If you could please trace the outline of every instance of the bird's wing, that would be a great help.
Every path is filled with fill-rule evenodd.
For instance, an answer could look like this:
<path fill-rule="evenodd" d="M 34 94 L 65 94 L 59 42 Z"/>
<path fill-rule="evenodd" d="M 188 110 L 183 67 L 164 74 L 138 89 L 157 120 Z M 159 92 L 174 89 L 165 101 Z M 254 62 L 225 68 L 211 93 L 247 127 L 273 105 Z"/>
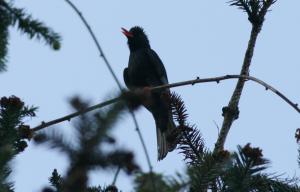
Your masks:
<path fill-rule="evenodd" d="M 153 65 L 153 68 L 156 78 L 159 78 L 154 80 L 157 81 L 158 81 L 154 86 L 165 84 L 168 84 L 168 79 L 166 71 L 164 66 L 161 60 L 157 54 L 154 50 L 151 49 L 147 52 L 151 65 Z"/>
<path fill-rule="evenodd" d="M 126 85 L 129 90 L 132 86 L 130 82 L 130 79 L 128 73 L 128 68 L 125 68 L 123 72 L 123 78 Z"/>

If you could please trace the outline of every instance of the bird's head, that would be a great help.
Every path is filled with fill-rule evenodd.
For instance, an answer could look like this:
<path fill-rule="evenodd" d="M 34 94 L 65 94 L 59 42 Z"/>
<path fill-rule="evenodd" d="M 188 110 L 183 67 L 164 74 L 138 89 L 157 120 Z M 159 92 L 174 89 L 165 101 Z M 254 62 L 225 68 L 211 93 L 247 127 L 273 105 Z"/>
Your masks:
<path fill-rule="evenodd" d="M 130 51 L 134 51 L 143 48 L 150 48 L 150 44 L 148 38 L 143 29 L 144 28 L 142 28 L 138 26 L 134 26 L 136 27 L 132 27 L 129 31 L 124 28 L 122 28 L 122 33 L 126 36 L 128 40 L 128 44 Z"/>

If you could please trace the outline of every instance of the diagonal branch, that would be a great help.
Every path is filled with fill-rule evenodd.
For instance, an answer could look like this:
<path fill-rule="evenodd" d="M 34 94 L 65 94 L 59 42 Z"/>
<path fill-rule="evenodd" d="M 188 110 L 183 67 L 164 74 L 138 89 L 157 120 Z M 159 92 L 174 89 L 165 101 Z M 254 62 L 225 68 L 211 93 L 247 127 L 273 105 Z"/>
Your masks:
<path fill-rule="evenodd" d="M 112 68 L 101 47 L 99 42 L 96 37 L 96 36 L 90 26 L 86 19 L 85 19 L 83 15 L 77 7 L 69 0 L 65 0 L 72 8 L 77 14 L 80 18 L 84 24 L 92 38 L 100 54 L 100 55 L 104 61 L 106 65 L 118 86 L 121 91 L 122 89 L 122 88 L 121 84 Z"/>
<path fill-rule="evenodd" d="M 240 78 L 237 83 L 235 89 L 229 102 L 228 106 L 223 108 L 223 114 L 224 118 L 220 134 L 216 143 L 215 146 L 214 152 L 217 152 L 223 149 L 225 141 L 232 124 L 238 117 L 239 111 L 238 106 L 245 83 L 245 78 Z M 255 9 L 256 13 L 249 15 L 249 20 L 252 24 L 252 28 L 250 37 L 244 59 L 240 75 L 249 75 L 249 70 L 254 51 L 255 46 L 258 35 L 261 30 L 263 23 L 265 15 L 268 9 L 275 1 L 273 0 L 266 0 L 262 5 L 261 9 Z M 259 6 L 261 2 L 255 2 Z M 241 0 L 237 0 L 237 2 L 244 2 Z M 250 2 L 248 6 L 251 6 Z"/>
<path fill-rule="evenodd" d="M 60 118 L 47 122 L 42 122 L 40 125 L 33 128 L 31 130 L 35 132 L 50 126 L 60 123 L 64 121 L 69 121 L 73 118 L 89 112 L 103 107 L 114 103 L 120 100 L 120 97 L 118 97 L 113 99 L 97 104 L 87 108 L 80 111 L 78 111 Z"/>
<path fill-rule="evenodd" d="M 222 76 L 209 78 L 202 78 L 204 79 L 197 78 L 193 80 L 184 81 L 155 87 L 154 87 L 149 90 L 155 90 L 167 88 L 171 88 L 202 83 L 214 82 L 219 83 L 220 81 L 232 79 L 240 79 L 249 80 L 257 83 L 263 86 L 266 90 L 270 90 L 282 99 L 287 103 L 299 113 L 300 113 L 300 108 L 299 108 L 297 103 L 294 103 L 283 94 L 272 86 L 261 80 L 257 78 L 251 76 L 239 75 L 226 75 Z M 39 125 L 31 129 L 33 131 L 38 131 L 47 127 L 60 123 L 64 121 L 69 121 L 73 118 L 88 112 L 101 108 L 119 101 L 122 99 L 121 96 L 98 104 L 97 104 L 87 108 L 81 111 L 76 112 L 60 118 L 47 122 L 43 122 Z"/>
<path fill-rule="evenodd" d="M 115 186 L 116 182 L 120 172 L 121 168 L 122 167 L 118 167 L 113 179 L 112 184 L 110 185 Z"/>

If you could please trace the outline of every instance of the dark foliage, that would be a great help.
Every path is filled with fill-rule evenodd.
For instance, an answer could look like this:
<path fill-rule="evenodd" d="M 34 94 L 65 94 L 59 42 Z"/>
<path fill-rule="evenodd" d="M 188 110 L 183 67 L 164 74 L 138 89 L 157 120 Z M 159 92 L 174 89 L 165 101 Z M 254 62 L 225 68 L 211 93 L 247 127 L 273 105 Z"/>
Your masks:
<path fill-rule="evenodd" d="M 56 169 L 54 169 L 52 173 L 52 175 L 49 179 L 49 181 L 52 187 L 55 188 L 56 192 L 62 192 L 62 181 L 63 183 L 61 175 L 58 173 Z"/>
<path fill-rule="evenodd" d="M 136 192 L 153 192 L 153 188 L 152 186 L 153 184 L 151 179 L 154 179 L 154 181 L 156 189 L 162 192 L 176 192 L 184 190 L 188 189 L 187 188 L 187 181 L 179 174 L 177 174 L 177 178 L 169 176 L 170 177 L 163 176 L 162 174 L 154 173 L 145 173 L 139 172 L 141 173 L 136 174 L 134 182 L 134 188 Z"/>
<path fill-rule="evenodd" d="M 42 39 L 55 50 L 58 50 L 60 47 L 60 43 L 61 39 L 59 35 L 46 26 L 41 22 L 35 19 L 33 19 L 31 15 L 26 13 L 23 9 L 18 8 L 14 7 L 12 1 L 8 2 L 4 0 L 0 0 L 0 71 L 6 70 L 5 67 L 8 43 L 8 26 L 16 26 L 23 33 L 27 34 L 30 39 L 35 38 L 39 40 Z"/>
<path fill-rule="evenodd" d="M 298 128 L 295 133 L 295 137 L 298 144 L 300 141 L 300 128 Z"/>
<path fill-rule="evenodd" d="M 0 71 L 1 71 L 5 70 L 6 56 L 7 55 L 8 43 L 9 34 L 8 33 L 8 27 L 10 23 L 8 16 L 7 18 L 6 10 L 2 7 L 0 5 Z"/>
<path fill-rule="evenodd" d="M 8 182 L 8 178 L 11 172 L 11 168 L 9 166 L 9 162 L 14 156 L 14 154 L 11 146 L 1 146 L 0 149 L 0 191 L 7 192 L 13 192 L 13 184 L 12 182 Z"/>
<path fill-rule="evenodd" d="M 232 158 L 232 163 L 226 171 L 222 178 L 224 182 L 223 186 L 222 191 L 263 191 L 261 192 L 268 191 L 274 192 L 277 191 L 299 191 L 299 189 L 292 180 L 281 180 L 278 176 L 265 173 L 265 172 L 269 165 L 269 161 L 262 157 L 262 150 L 258 148 L 252 148 L 249 143 L 243 147 L 238 146 L 238 152 L 233 153 Z"/>
<path fill-rule="evenodd" d="M 72 144 L 68 143 L 64 140 L 62 135 L 54 132 L 48 133 L 41 133 L 34 138 L 37 143 L 47 143 L 52 148 L 58 149 L 69 157 L 70 166 L 64 178 L 57 180 L 61 182 L 51 182 L 51 185 L 55 187 L 57 191 L 61 190 L 64 192 L 81 192 L 87 190 L 88 172 L 93 169 L 101 169 L 116 168 L 121 167 L 126 173 L 130 174 L 139 169 L 137 165 L 134 161 L 134 156 L 132 152 L 122 149 L 117 149 L 107 150 L 107 145 L 114 145 L 114 139 L 110 136 L 109 132 L 114 126 L 121 115 L 126 109 L 126 102 L 121 101 L 111 106 L 104 111 L 98 112 L 92 115 L 85 114 L 80 116 L 79 120 L 74 125 L 77 134 L 76 143 Z M 75 98 L 70 102 L 75 110 L 79 111 L 87 107 L 87 103 L 83 102 L 79 98 Z M 89 191 L 94 191 L 98 188 L 90 188 Z M 52 179 L 61 177 L 55 177 L 52 174 Z M 60 187 L 57 187 L 57 183 L 60 183 Z"/>
<path fill-rule="evenodd" d="M 194 126 L 191 126 L 189 125 L 184 128 L 181 139 L 180 139 L 178 145 L 179 143 L 178 149 L 182 150 L 179 152 L 182 153 L 185 155 L 184 160 L 188 162 L 190 164 L 196 164 L 200 162 L 197 162 L 201 159 L 204 152 L 205 151 L 204 142 L 201 135 L 200 131 Z"/>
<path fill-rule="evenodd" d="M 27 107 L 17 96 L 12 96 L 8 98 L 3 96 L 0 101 L 0 191 L 3 192 L 9 191 L 13 191 L 13 184 L 7 181 L 8 178 L 11 172 L 9 165 L 9 163 L 13 158 L 17 154 L 23 151 L 27 147 L 27 143 L 23 134 L 24 127 L 29 127 L 23 124 L 24 118 L 29 117 L 34 117 L 35 115 L 36 108 L 32 107 Z"/>
<path fill-rule="evenodd" d="M 202 157 L 202 153 L 203 154 L 205 150 L 204 141 L 199 130 L 198 131 L 195 125 L 189 125 L 187 122 L 187 118 L 188 116 L 186 108 L 183 101 L 179 95 L 173 92 L 172 91 L 170 98 L 171 107 L 172 113 L 174 118 L 178 124 L 178 129 L 176 134 L 176 139 L 178 143 L 178 149 L 180 149 L 180 153 L 183 153 L 185 157 L 184 159 L 190 164 L 197 164 Z"/>
<path fill-rule="evenodd" d="M 270 192 L 299 191 L 298 187 L 295 183 L 296 180 L 291 179 L 281 180 L 278 176 L 265 173 L 266 170 L 269 164 L 269 161 L 263 158 L 260 148 L 252 148 L 249 143 L 243 147 L 238 146 L 238 151 L 230 155 L 226 152 L 217 155 L 208 153 L 204 155 L 203 162 L 197 165 L 194 165 L 189 171 L 191 191 L 207 191 L 208 189 L 219 192 L 226 192 L 239 191 L 252 192 L 256 191 L 261 192 Z"/>
<path fill-rule="evenodd" d="M 199 161 L 199 163 L 195 164 L 189 168 L 188 173 L 190 180 L 190 191 L 207 191 L 207 189 L 212 189 L 216 190 L 217 188 L 216 184 L 217 184 L 219 178 L 223 173 L 228 163 L 229 159 L 223 157 L 228 157 L 226 156 L 221 156 L 213 154 L 212 153 L 208 151 L 204 153 Z"/>
<path fill-rule="evenodd" d="M 299 146 L 300 142 L 300 128 L 297 128 L 295 133 L 295 137 L 296 141 L 298 144 L 298 164 L 300 167 L 300 144 Z"/>
<path fill-rule="evenodd" d="M 53 173 L 52 171 L 52 175 L 49 179 L 49 181 L 51 185 L 51 187 L 48 187 L 43 190 L 43 192 L 63 192 L 62 188 L 63 184 L 63 178 L 58 173 L 56 169 L 54 169 Z M 103 188 L 101 186 L 97 186 L 87 187 L 87 189 L 83 192 L 118 192 L 118 190 L 115 186 L 111 185 Z"/>

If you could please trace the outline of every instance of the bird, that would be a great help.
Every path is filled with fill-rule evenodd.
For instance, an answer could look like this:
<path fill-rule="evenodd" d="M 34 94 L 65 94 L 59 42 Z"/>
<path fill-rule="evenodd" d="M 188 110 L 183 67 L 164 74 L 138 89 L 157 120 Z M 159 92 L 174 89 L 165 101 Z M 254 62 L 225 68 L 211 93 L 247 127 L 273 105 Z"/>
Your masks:
<path fill-rule="evenodd" d="M 129 90 L 144 89 L 161 85 L 168 84 L 168 79 L 166 71 L 162 61 L 156 52 L 151 48 L 149 40 L 143 28 L 139 26 L 134 26 L 129 31 L 122 27 L 122 32 L 127 38 L 127 42 L 130 52 L 128 66 L 124 69 L 123 74 L 124 82 Z M 151 101 L 143 104 L 152 114 L 155 121 L 157 138 L 158 162 L 166 157 L 167 153 L 172 151 L 176 146 L 169 138 L 176 127 L 170 108 L 170 105 L 166 98 L 170 93 L 169 89 L 163 89 L 156 91 L 150 91 Z"/>

